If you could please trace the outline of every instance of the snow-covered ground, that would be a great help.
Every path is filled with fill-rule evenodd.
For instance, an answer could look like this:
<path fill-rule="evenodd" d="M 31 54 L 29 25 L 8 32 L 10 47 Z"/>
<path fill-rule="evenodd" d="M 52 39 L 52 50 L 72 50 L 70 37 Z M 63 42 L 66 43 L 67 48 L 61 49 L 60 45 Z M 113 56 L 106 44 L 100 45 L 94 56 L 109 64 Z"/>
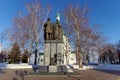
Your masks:
<path fill-rule="evenodd" d="M 117 64 L 98 64 L 100 65 L 95 66 L 97 65 L 91 65 L 85 66 L 84 64 L 83 68 L 79 68 L 79 66 L 77 65 L 69 65 L 71 66 L 75 69 L 83 70 L 90 69 L 97 69 L 110 70 L 120 71 L 120 63 L 119 65 Z"/>
<path fill-rule="evenodd" d="M 100 65 L 96 67 L 96 69 L 100 69 L 111 70 L 115 70 L 120 71 L 120 64 L 98 64 Z"/>
<path fill-rule="evenodd" d="M 100 65 L 95 66 L 97 65 L 91 65 L 85 66 L 84 64 L 83 68 L 79 68 L 78 65 L 72 65 L 67 66 L 68 70 L 69 68 L 69 66 L 73 67 L 75 69 L 85 70 L 88 69 L 100 69 L 109 70 L 113 70 L 120 71 L 120 63 L 119 65 L 117 64 L 98 64 Z M 31 65 L 30 65 L 26 63 L 18 64 L 10 64 L 4 63 L 0 63 L 0 69 L 18 69 L 25 68 L 29 68 L 36 67 Z"/>
<path fill-rule="evenodd" d="M 34 68 L 32 67 L 36 68 L 34 67 L 39 68 L 40 65 L 28 65 L 27 63 L 17 64 L 10 64 L 4 63 L 0 63 L 0 69 L 17 69 L 30 68 Z M 70 72 L 74 72 L 69 68 L 71 67 L 67 66 L 67 71 Z"/>
<path fill-rule="evenodd" d="M 25 63 L 26 64 L 22 63 L 24 64 L 10 64 L 4 63 L 0 63 L 0 69 L 15 69 L 28 68 L 32 68 L 32 65 L 29 65 Z"/>

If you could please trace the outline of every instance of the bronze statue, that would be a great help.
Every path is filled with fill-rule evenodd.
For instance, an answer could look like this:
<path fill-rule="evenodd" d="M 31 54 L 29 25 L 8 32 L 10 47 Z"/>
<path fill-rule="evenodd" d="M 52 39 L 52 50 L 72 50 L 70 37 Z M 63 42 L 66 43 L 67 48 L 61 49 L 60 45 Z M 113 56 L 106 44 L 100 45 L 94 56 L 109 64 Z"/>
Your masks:
<path fill-rule="evenodd" d="M 60 21 L 56 21 L 56 23 L 54 25 L 54 39 L 57 40 L 62 40 L 62 28 L 59 22 Z"/>
<path fill-rule="evenodd" d="M 55 24 L 52 24 L 50 18 L 48 18 L 46 23 L 44 25 L 44 39 L 47 40 L 61 40 L 62 42 L 62 27 L 57 19 Z"/>
<path fill-rule="evenodd" d="M 52 25 L 51 20 L 52 19 L 48 18 L 46 23 L 44 25 L 44 39 L 47 40 L 52 40 Z"/>
<path fill-rule="evenodd" d="M 58 25 L 59 29 L 59 40 L 62 40 L 62 29 L 61 25 Z"/>
<path fill-rule="evenodd" d="M 54 40 L 58 40 L 59 34 L 59 29 L 58 24 L 54 24 L 53 28 L 54 26 L 53 30 L 54 28 L 53 34 L 54 32 Z"/>

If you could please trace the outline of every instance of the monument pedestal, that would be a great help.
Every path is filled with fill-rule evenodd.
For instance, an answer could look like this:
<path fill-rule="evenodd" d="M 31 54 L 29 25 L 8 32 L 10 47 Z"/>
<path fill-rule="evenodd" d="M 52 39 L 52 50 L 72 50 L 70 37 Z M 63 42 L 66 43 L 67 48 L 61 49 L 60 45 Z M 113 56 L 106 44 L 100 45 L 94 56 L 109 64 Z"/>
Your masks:
<path fill-rule="evenodd" d="M 63 51 L 64 53 L 63 46 L 64 46 L 63 39 L 63 32 L 62 27 L 59 20 L 59 17 L 57 17 L 56 22 L 57 23 L 53 24 L 51 23 L 51 19 L 48 18 L 44 25 L 44 41 L 45 39 L 44 48 L 44 67 L 40 67 L 40 71 L 43 72 L 41 71 L 54 72 L 66 72 L 67 70 L 66 66 L 63 66 L 64 62 L 64 56 Z M 44 69 L 46 70 L 41 70 Z"/>
<path fill-rule="evenodd" d="M 53 65 L 50 65 L 49 68 L 49 72 L 57 72 L 57 66 Z"/>
<path fill-rule="evenodd" d="M 47 65 L 59 65 L 63 63 L 61 61 L 62 61 L 63 49 L 63 42 L 62 41 L 54 40 L 48 40 L 50 41 L 46 41 L 44 45 L 45 49 L 44 47 L 44 53 L 45 51 L 44 56 L 44 64 Z M 60 61 L 58 60 L 60 59 L 62 60 Z"/>
<path fill-rule="evenodd" d="M 40 66 L 40 67 L 38 72 L 42 73 L 43 72 L 54 72 L 52 73 L 57 72 L 59 73 L 64 72 L 69 72 L 67 70 L 67 66 L 65 65 L 58 65 L 60 66 L 56 65 L 51 65 L 47 66 Z"/>

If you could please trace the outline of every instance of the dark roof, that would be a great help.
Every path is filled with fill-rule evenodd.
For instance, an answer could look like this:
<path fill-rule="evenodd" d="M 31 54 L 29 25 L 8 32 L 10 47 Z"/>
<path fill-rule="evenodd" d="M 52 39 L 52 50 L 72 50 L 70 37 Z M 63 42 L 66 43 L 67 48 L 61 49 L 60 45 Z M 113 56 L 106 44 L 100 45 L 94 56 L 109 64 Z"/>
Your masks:
<path fill-rule="evenodd" d="M 39 53 L 39 55 L 44 55 L 44 53 Z"/>
<path fill-rule="evenodd" d="M 75 51 L 71 51 L 71 54 L 75 54 Z"/>

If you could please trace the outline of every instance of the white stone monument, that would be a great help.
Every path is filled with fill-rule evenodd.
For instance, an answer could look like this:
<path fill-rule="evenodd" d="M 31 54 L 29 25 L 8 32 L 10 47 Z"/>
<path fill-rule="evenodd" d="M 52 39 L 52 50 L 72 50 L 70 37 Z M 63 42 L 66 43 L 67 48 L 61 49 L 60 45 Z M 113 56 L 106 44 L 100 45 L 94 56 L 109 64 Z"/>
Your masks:
<path fill-rule="evenodd" d="M 60 67 L 64 62 L 63 59 L 64 61 L 63 57 L 64 59 L 63 50 L 63 41 L 62 26 L 60 24 L 60 16 L 61 15 L 57 14 L 56 19 L 56 23 L 53 24 L 49 18 L 48 19 L 46 23 L 44 25 L 44 41 L 45 39 L 44 48 L 44 65 L 49 67 L 48 70 L 49 68 L 49 72 L 58 72 L 58 67 Z M 59 71 L 61 71 L 60 68 L 59 69 Z"/>

